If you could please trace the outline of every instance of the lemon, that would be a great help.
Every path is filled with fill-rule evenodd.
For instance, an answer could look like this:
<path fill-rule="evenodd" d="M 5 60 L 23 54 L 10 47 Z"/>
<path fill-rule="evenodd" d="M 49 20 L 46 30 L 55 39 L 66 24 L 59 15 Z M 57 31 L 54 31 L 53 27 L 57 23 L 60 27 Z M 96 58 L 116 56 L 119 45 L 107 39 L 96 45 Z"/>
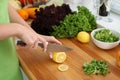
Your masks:
<path fill-rule="evenodd" d="M 69 68 L 69 66 L 65 64 L 62 64 L 58 66 L 58 70 L 63 71 L 67 71 Z"/>
<path fill-rule="evenodd" d="M 77 40 L 83 43 L 88 43 L 90 40 L 90 34 L 84 31 L 82 31 L 78 33 L 77 36 Z"/>
<path fill-rule="evenodd" d="M 52 55 L 52 60 L 58 63 L 63 63 L 66 59 L 66 53 L 64 52 L 53 52 Z"/>

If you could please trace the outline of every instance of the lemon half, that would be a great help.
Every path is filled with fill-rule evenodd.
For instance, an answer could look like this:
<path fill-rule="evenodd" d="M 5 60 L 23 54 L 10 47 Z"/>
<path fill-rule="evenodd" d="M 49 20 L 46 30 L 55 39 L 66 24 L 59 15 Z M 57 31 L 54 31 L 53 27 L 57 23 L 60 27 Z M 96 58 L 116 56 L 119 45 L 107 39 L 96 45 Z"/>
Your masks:
<path fill-rule="evenodd" d="M 62 63 L 66 60 L 66 56 L 67 57 L 65 52 L 53 52 L 52 55 L 52 60 L 58 63 Z"/>

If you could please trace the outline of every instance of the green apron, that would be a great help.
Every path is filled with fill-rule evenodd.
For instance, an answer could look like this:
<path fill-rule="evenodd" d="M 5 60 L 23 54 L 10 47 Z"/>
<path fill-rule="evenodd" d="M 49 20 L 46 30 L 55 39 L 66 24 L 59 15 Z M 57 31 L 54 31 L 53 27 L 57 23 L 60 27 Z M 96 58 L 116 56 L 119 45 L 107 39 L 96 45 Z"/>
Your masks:
<path fill-rule="evenodd" d="M 12 38 L 8 38 L 4 40 L 0 40 L 0 80 L 23 80 L 23 78 L 19 68 L 19 63 L 18 58 L 16 52 L 16 51 L 13 40 Z M 8 0 L 0 0 L 0 24 L 6 23 L 5 24 L 9 23 L 8 8 Z"/>

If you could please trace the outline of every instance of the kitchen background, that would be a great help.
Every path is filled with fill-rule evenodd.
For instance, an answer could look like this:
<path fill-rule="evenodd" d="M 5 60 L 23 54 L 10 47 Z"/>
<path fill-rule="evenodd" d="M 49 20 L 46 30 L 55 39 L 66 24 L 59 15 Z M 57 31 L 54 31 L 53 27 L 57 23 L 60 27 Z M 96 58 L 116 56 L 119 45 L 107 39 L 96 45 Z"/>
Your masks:
<path fill-rule="evenodd" d="M 102 18 L 101 20 L 97 20 L 97 23 L 102 26 L 104 27 L 113 29 L 119 32 L 120 32 L 120 24 L 119 26 L 120 20 L 120 7 L 119 9 L 120 5 L 120 0 L 113 0 L 112 3 L 111 8 L 111 12 L 110 17 L 114 20 L 111 22 L 105 22 Z M 71 9 L 74 11 L 75 11 L 78 9 L 76 8 L 79 4 L 81 6 L 85 6 L 94 14 L 96 14 L 96 10 L 94 6 L 94 1 L 96 0 L 64 0 L 64 2 L 70 5 Z M 12 6 L 13 6 L 18 9 L 19 7 L 20 9 L 19 5 L 14 5 L 14 3 L 13 5 L 14 1 L 18 1 L 16 0 L 9 0 Z M 24 73 L 23 71 L 23 74 L 25 78 L 25 80 L 27 80 L 27 78 Z M 57 1 L 62 2 L 63 0 L 59 0 Z M 58 0 L 54 0 L 52 1 L 56 1 Z M 26 1 L 29 2 L 29 1 L 30 0 Z M 26 0 L 22 0 L 24 1 Z"/>
<path fill-rule="evenodd" d="M 110 17 L 114 20 L 111 22 L 105 22 L 102 18 L 101 20 L 97 20 L 97 23 L 102 26 L 108 28 L 110 28 L 119 32 L 120 32 L 120 24 L 119 26 L 120 20 L 120 7 L 119 9 L 120 5 L 120 0 L 112 0 L 111 9 Z M 71 9 L 74 11 L 78 10 L 76 9 L 77 5 L 86 6 L 94 15 L 96 12 L 96 10 L 94 6 L 95 2 L 94 4 L 95 0 L 64 0 L 66 4 L 67 3 L 70 4 Z"/>
<path fill-rule="evenodd" d="M 56 3 L 60 3 L 60 5 L 63 1 L 68 4 L 69 4 L 71 9 L 74 11 L 75 11 L 78 9 L 76 8 L 79 4 L 81 6 L 85 6 L 95 15 L 96 14 L 95 1 L 95 0 L 20 0 L 18 1 L 22 2 L 22 4 L 23 6 L 23 2 L 25 5 L 26 5 L 32 2 L 33 1 L 35 2 L 42 1 L 42 2 L 49 1 Z M 120 7 L 119 9 L 120 5 L 120 0 L 112 0 L 111 9 L 110 17 L 111 17 L 113 21 L 111 22 L 105 22 L 102 18 L 101 20 L 97 20 L 97 23 L 102 26 L 104 27 L 113 29 L 118 31 L 119 33 L 120 31 L 120 24 L 119 26 L 120 20 Z M 19 4 L 13 4 L 16 3 L 18 0 L 9 0 L 12 6 L 13 5 L 16 9 L 20 9 L 19 2 L 17 3 Z M 26 2 L 25 4 L 24 2 L 25 2 Z"/>

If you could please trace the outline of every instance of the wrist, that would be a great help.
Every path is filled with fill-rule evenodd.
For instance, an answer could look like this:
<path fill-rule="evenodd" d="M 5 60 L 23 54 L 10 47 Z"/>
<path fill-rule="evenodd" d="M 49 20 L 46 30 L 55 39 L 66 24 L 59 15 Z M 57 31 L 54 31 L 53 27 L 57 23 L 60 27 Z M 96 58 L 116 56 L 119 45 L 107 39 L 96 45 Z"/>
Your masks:
<path fill-rule="evenodd" d="M 21 25 L 17 23 L 12 23 L 12 24 L 14 27 L 14 32 L 16 32 L 12 35 L 17 37 L 21 36 L 22 32 L 23 29 L 24 31 L 24 27 Z"/>

